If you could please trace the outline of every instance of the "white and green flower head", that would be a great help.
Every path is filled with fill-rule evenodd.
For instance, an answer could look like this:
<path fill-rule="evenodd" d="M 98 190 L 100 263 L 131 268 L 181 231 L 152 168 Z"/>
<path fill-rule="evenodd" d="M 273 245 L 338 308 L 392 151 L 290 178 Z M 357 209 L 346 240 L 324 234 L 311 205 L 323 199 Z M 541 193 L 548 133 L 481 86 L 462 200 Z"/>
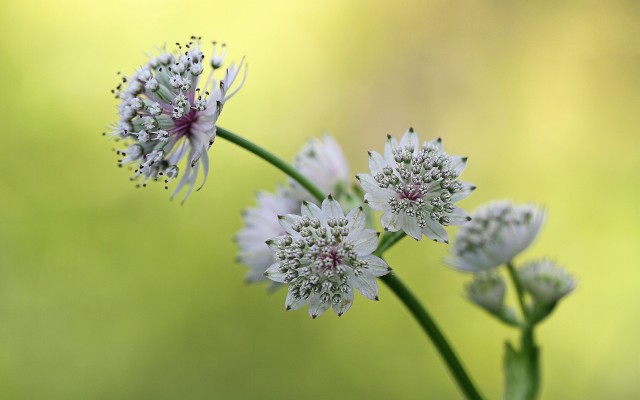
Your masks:
<path fill-rule="evenodd" d="M 279 217 L 286 234 L 267 242 L 277 261 L 264 272 L 269 279 L 289 285 L 288 292 L 285 303 L 287 310 L 297 309 L 308 303 L 309 314 L 314 318 L 323 313 L 331 307 L 338 316 L 342 315 L 352 306 L 355 288 L 368 299 L 377 300 L 378 296 L 376 277 L 383 276 L 391 270 L 381 258 L 371 255 L 378 245 L 378 232 L 365 228 L 365 214 L 361 207 L 352 209 L 346 216 L 338 202 L 330 196 L 322 202 L 321 208 L 312 203 L 304 202 L 301 208 L 301 215 L 288 215 Z"/>
<path fill-rule="evenodd" d="M 372 151 L 369 155 L 369 167 L 372 175 L 360 173 L 357 177 L 366 193 L 365 200 L 372 209 L 384 212 L 381 219 L 383 227 L 391 232 L 402 230 L 415 239 L 420 240 L 423 234 L 432 240 L 448 243 L 448 235 L 443 226 L 461 224 L 470 219 L 467 213 L 455 205 L 456 201 L 466 198 L 476 187 L 458 179 L 466 165 L 467 157 L 449 156 L 443 151 L 441 138 L 420 144 L 418 135 L 410 128 L 398 143 L 394 137 L 389 136 L 384 148 L 384 156 Z"/>
<path fill-rule="evenodd" d="M 247 276 L 247 282 L 252 283 L 268 280 L 263 274 L 275 261 L 274 255 L 265 242 L 270 239 L 286 233 L 278 221 L 278 215 L 293 214 L 299 212 L 303 201 L 313 201 L 313 196 L 293 180 L 289 180 L 289 186 L 277 189 L 275 193 L 262 192 L 258 193 L 256 207 L 247 209 L 243 214 L 244 227 L 236 234 L 236 241 L 239 247 L 238 261 L 248 266 L 250 270 Z M 295 157 L 295 164 L 299 171 L 309 178 L 309 180 L 326 193 L 344 192 L 349 182 L 348 164 L 338 143 L 329 135 L 323 135 L 322 139 L 312 138 Z"/>
<path fill-rule="evenodd" d="M 461 227 L 456 236 L 456 240 L 451 249 L 451 256 L 446 260 L 448 264 L 459 270 L 467 272 L 475 272 L 486 271 L 509 262 L 518 254 L 528 247 L 537 236 L 545 218 L 545 210 L 533 204 L 514 204 L 507 200 L 492 202 L 477 208 L 472 215 L 472 220 Z"/>
<path fill-rule="evenodd" d="M 112 135 L 128 144 L 127 148 L 117 151 L 120 166 L 131 163 L 135 166 L 133 181 L 137 181 L 139 186 L 145 186 L 149 180 L 164 180 L 166 190 L 170 182 L 182 175 L 173 193 L 172 198 L 183 188 L 187 188 L 185 200 L 192 190 L 202 168 L 202 186 L 206 180 L 209 164 L 207 152 L 216 137 L 216 122 L 225 104 L 241 87 L 244 79 L 232 89 L 243 66 L 243 61 L 237 66 L 232 64 L 219 81 L 212 74 L 221 67 L 226 53 L 225 48 L 220 52 L 215 42 L 212 59 L 208 60 L 200 47 L 200 38 L 192 37 L 191 41 L 183 46 L 176 42 L 176 52 L 168 52 L 163 48 L 158 56 L 152 58 L 131 76 L 122 78 L 122 82 L 113 92 L 119 100 L 119 121 L 113 129 Z M 210 71 L 204 83 L 200 79 L 206 65 L 210 64 Z"/>
<path fill-rule="evenodd" d="M 506 287 L 505 283 L 501 276 L 497 274 L 489 272 L 490 273 L 481 273 L 476 275 L 473 281 L 466 286 L 466 291 L 468 299 L 472 302 L 490 312 L 495 314 L 499 313 L 503 310 Z"/>
<path fill-rule="evenodd" d="M 563 269 L 550 260 L 543 259 L 525 263 L 518 271 L 518 276 L 524 290 L 531 294 L 534 299 L 542 304 L 549 305 L 554 303 L 571 292 L 575 288 L 576 284 L 575 280 Z"/>
<path fill-rule="evenodd" d="M 325 133 L 321 138 L 311 138 L 297 155 L 294 162 L 294 166 L 300 173 L 308 178 L 324 193 L 331 193 L 337 198 L 348 189 L 351 177 L 348 164 L 341 148 L 334 138 Z M 301 200 L 311 200 L 310 196 L 306 190 L 295 180 L 289 179 L 291 187 L 290 194 L 295 197 Z"/>

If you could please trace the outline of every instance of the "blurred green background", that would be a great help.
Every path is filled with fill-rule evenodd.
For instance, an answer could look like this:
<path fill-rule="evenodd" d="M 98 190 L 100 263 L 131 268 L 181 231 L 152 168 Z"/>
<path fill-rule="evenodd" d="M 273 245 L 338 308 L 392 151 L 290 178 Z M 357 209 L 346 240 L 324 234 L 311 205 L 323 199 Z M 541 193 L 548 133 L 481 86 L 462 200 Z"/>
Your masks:
<path fill-rule="evenodd" d="M 128 172 L 116 168 L 112 142 L 99 134 L 116 120 L 116 102 L 108 91 L 117 83 L 116 71 L 132 72 L 156 45 L 186 40 L 192 34 L 229 43 L 233 60 L 246 54 L 250 69 L 246 86 L 226 107 L 219 124 L 251 139 L 290 160 L 307 138 L 329 131 L 342 143 L 354 173 L 366 171 L 367 149 L 381 150 L 387 133 L 399 135 L 412 125 L 424 140 L 441 135 L 448 153 L 468 155 L 471 161 L 463 177 L 480 188 L 462 205 L 469 210 L 491 198 L 544 202 L 550 214 L 539 241 L 520 258 L 551 256 L 580 279 L 578 288 L 539 330 L 543 367 L 542 399 L 627 399 L 640 397 L 639 307 L 640 171 L 640 3 L 633 1 L 535 2 L 513 1 L 315 1 L 227 2 L 127 1 L 91 2 L 63 1 L 0 2 L 0 69 L 2 132 L 0 194 L 0 397 L 4 399 L 271 399 L 459 398 L 459 393 L 439 357 L 403 307 L 384 286 L 378 303 L 357 296 L 353 309 L 340 319 L 329 313 L 314 321 L 304 312 L 284 312 L 284 290 L 268 296 L 265 285 L 244 286 L 245 269 L 234 262 L 236 248 L 231 239 L 241 225 L 240 209 L 252 205 L 256 189 L 272 189 L 284 177 L 260 160 L 220 139 L 210 151 L 213 162 L 209 183 L 182 206 L 158 185 L 136 191 L 128 180 Z M 505 339 L 517 336 L 463 299 L 462 285 L 470 278 L 442 266 L 446 246 L 407 240 L 389 252 L 389 263 L 429 307 L 488 399 L 502 396 L 501 358 Z"/>

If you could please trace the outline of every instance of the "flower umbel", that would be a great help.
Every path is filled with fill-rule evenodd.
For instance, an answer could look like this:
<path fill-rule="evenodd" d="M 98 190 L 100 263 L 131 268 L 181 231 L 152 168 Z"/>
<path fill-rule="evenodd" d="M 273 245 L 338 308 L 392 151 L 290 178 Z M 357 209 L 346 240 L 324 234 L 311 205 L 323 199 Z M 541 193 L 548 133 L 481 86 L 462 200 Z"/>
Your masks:
<path fill-rule="evenodd" d="M 563 269 L 550 260 L 544 259 L 528 262 L 519 269 L 518 276 L 524 289 L 531 294 L 534 299 L 539 302 L 546 305 L 553 304 L 573 290 L 576 285 L 575 280 Z"/>
<path fill-rule="evenodd" d="M 435 241 L 448 242 L 448 235 L 443 226 L 461 224 L 470 219 L 467 213 L 453 203 L 466 198 L 476 187 L 458 179 L 467 162 L 467 157 L 449 156 L 442 149 L 442 143 L 440 139 L 429 141 L 420 146 L 418 135 L 410 128 L 398 143 L 395 138 L 389 136 L 384 148 L 384 157 L 376 152 L 369 152 L 369 167 L 372 175 L 360 173 L 357 177 L 366 193 L 365 200 L 372 209 L 384 212 L 381 219 L 382 225 L 386 230 L 395 231 L 402 230 L 417 240 L 421 239 L 423 234 Z"/>
<path fill-rule="evenodd" d="M 310 316 L 314 319 L 331 307 L 338 316 L 344 314 L 354 302 L 354 287 L 367 298 L 373 300 L 378 300 L 376 277 L 383 276 L 391 270 L 384 260 L 372 255 L 378 244 L 378 232 L 365 228 L 365 214 L 361 207 L 352 209 L 346 216 L 339 203 L 330 196 L 322 202 L 322 209 L 312 203 L 304 202 L 301 208 L 301 215 L 288 215 L 280 217 L 280 223 L 287 234 L 271 240 L 267 243 L 273 252 L 277 261 L 266 270 L 265 275 L 273 281 L 289 284 L 286 305 L 287 310 L 300 308 L 307 303 Z"/>
<path fill-rule="evenodd" d="M 451 249 L 452 256 L 447 259 L 447 263 L 457 269 L 467 272 L 473 272 L 486 271 L 511 261 L 518 254 L 528 247 L 537 236 L 545 217 L 545 210 L 533 204 L 525 204 L 517 205 L 507 201 L 495 201 L 480 207 L 472 214 L 472 220 L 461 227 L 457 234 L 455 242 Z"/>
<path fill-rule="evenodd" d="M 216 136 L 216 122 L 225 104 L 242 86 L 244 78 L 236 88 L 231 90 L 243 66 L 243 61 L 237 67 L 233 64 L 227 69 L 224 77 L 219 81 L 213 78 L 213 71 L 220 67 L 226 51 L 218 54 L 214 42 L 214 55 L 211 60 L 211 70 L 205 82 L 199 87 L 201 75 L 207 60 L 200 48 L 200 38 L 194 38 L 182 47 L 178 42 L 176 52 L 168 52 L 163 48 L 157 57 L 153 57 L 130 77 L 122 77 L 122 83 L 113 91 L 120 102 L 118 109 L 120 119 L 111 134 L 118 139 L 124 139 L 129 144 L 126 149 L 118 150 L 119 166 L 130 163 L 137 164 L 132 180 L 140 181 L 139 185 L 145 186 L 150 179 L 156 181 L 163 178 L 167 189 L 170 182 L 178 177 L 181 169 L 185 170 L 173 193 L 172 198 L 183 188 L 187 186 L 186 199 L 192 191 L 201 168 L 203 172 L 201 188 L 205 183 L 209 166 L 208 151 Z"/>
<path fill-rule="evenodd" d="M 243 214 L 244 226 L 235 237 L 239 247 L 238 261 L 248 266 L 250 270 L 247 276 L 247 282 L 251 283 L 267 280 L 263 272 L 276 261 L 271 251 L 265 242 L 270 239 L 286 233 L 279 223 L 278 215 L 298 213 L 303 201 L 313 201 L 313 196 L 293 180 L 289 180 L 287 187 L 277 189 L 275 193 L 261 192 L 257 195 L 257 206 L 246 210 Z M 321 138 L 312 138 L 296 156 L 295 166 L 325 193 L 334 193 L 334 197 L 342 201 L 340 194 L 345 194 L 345 189 L 349 187 L 349 175 L 347 162 L 339 145 L 330 135 L 326 134 Z"/>

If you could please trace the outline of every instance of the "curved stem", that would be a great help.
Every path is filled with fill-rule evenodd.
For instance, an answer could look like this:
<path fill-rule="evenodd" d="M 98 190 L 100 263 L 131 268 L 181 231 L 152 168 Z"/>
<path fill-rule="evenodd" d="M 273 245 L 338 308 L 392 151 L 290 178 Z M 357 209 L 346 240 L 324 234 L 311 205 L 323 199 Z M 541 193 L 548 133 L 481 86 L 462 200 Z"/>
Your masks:
<path fill-rule="evenodd" d="M 461 389 L 469 399 L 477 400 L 482 398 L 459 360 L 443 334 L 426 310 L 419 301 L 394 273 L 390 273 L 381 278 L 391 289 L 405 305 L 437 348 Z M 325 198 L 324 194 L 311 182 L 287 163 L 266 150 L 243 138 L 225 129 L 217 127 L 217 135 L 249 151 L 273 165 L 295 180 L 308 191 L 320 202 Z M 403 231 L 392 233 L 387 231 L 381 239 L 375 254 L 380 256 L 399 241 L 406 235 Z"/>
<path fill-rule="evenodd" d="M 221 127 L 217 127 L 217 136 L 225 139 L 249 151 L 273 165 L 295 180 L 309 192 L 314 197 L 320 202 L 324 201 L 325 195 L 311 182 L 290 165 L 270 152 L 259 146 Z"/>
<path fill-rule="evenodd" d="M 476 388 L 454 351 L 437 325 L 425 308 L 419 301 L 399 279 L 393 272 L 380 278 L 400 299 L 405 305 L 431 340 L 443 359 L 461 389 L 468 399 L 482 399 L 482 397 Z"/>

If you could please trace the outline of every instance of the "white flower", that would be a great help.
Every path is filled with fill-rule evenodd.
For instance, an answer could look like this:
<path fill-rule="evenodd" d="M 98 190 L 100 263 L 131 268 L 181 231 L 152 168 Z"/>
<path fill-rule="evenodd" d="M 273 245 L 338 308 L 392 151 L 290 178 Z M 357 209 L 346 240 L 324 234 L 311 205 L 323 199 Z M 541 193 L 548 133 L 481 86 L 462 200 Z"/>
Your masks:
<path fill-rule="evenodd" d="M 246 280 L 250 283 L 267 280 L 264 274 L 265 270 L 275 262 L 273 254 L 265 242 L 269 239 L 286 233 L 279 223 L 278 215 L 289 214 L 299 212 L 302 202 L 285 195 L 282 189 L 278 188 L 276 193 L 262 192 L 257 193 L 257 206 L 246 210 L 243 214 L 244 226 L 236 236 L 236 242 L 239 247 L 239 254 L 237 260 L 250 268 Z"/>
<path fill-rule="evenodd" d="M 530 293 L 536 301 L 546 305 L 552 304 L 572 291 L 576 285 L 575 281 L 565 270 L 558 266 L 553 262 L 546 259 L 528 262 L 521 267 L 518 271 L 518 276 L 524 290 Z"/>
<path fill-rule="evenodd" d="M 284 230 L 278 222 L 278 215 L 298 213 L 303 201 L 314 201 L 313 197 L 296 182 L 289 180 L 290 186 L 278 189 L 275 194 L 263 192 L 258 194 L 257 206 L 246 211 L 243 216 L 244 226 L 236 236 L 236 241 L 239 247 L 238 261 L 251 268 L 246 279 L 250 283 L 268 280 L 264 275 L 265 270 L 276 261 L 265 242 L 274 237 L 285 234 Z M 322 139 L 312 138 L 295 157 L 295 165 L 302 174 L 326 193 L 341 194 L 348 188 L 349 180 L 348 166 L 341 149 L 336 141 L 328 135 L 323 135 Z"/>
<path fill-rule="evenodd" d="M 466 286 L 466 290 L 468 299 L 479 306 L 492 313 L 497 314 L 503 310 L 504 300 L 506 288 L 504 281 L 500 275 L 491 273 L 484 274 L 476 274 L 475 278 L 471 283 Z"/>
<path fill-rule="evenodd" d="M 346 159 L 338 143 L 329 134 L 325 134 L 320 138 L 311 138 L 295 158 L 294 167 L 303 175 L 312 181 L 323 193 L 332 194 L 334 197 L 338 197 L 348 189 L 351 177 Z M 289 179 L 291 187 L 290 194 L 295 197 L 301 200 L 311 200 L 307 191 L 295 180 Z"/>
<path fill-rule="evenodd" d="M 360 173 L 357 177 L 366 193 L 365 200 L 372 209 L 384 212 L 381 219 L 382 225 L 386 230 L 395 231 L 402 230 L 417 240 L 421 239 L 423 234 L 433 240 L 448 243 L 448 235 L 442 226 L 465 223 L 469 218 L 466 212 L 453 204 L 466 197 L 476 188 L 472 185 L 458 180 L 466 164 L 466 157 L 450 156 L 443 152 L 440 138 L 420 145 L 418 135 L 410 128 L 398 143 L 395 138 L 389 136 L 384 148 L 384 157 L 374 151 L 369 153 L 369 167 L 372 175 Z"/>
<path fill-rule="evenodd" d="M 243 67 L 243 61 L 237 66 L 232 64 L 220 81 L 213 79 L 213 68 L 204 83 L 199 87 L 205 56 L 200 49 L 200 39 L 192 36 L 192 41 L 183 47 L 176 43 L 178 49 L 173 53 L 162 50 L 159 56 L 152 58 L 130 77 L 123 77 L 123 82 L 113 91 L 119 101 L 119 121 L 112 132 L 113 136 L 128 143 L 128 148 L 117 151 L 120 165 L 133 163 L 137 166 L 132 180 L 140 180 L 142 186 L 146 186 L 147 181 L 164 179 L 166 190 L 170 181 L 178 177 L 180 169 L 185 170 L 173 193 L 172 198 L 183 188 L 187 187 L 185 201 L 195 184 L 201 168 L 203 177 L 201 187 L 205 183 L 209 166 L 208 151 L 216 136 L 216 122 L 225 104 L 242 86 L 244 78 L 234 90 L 230 90 Z"/>
<path fill-rule="evenodd" d="M 509 262 L 518 254 L 528 247 L 537 236 L 545 217 L 545 210 L 533 204 L 516 205 L 508 201 L 495 201 L 479 207 L 472 215 L 472 220 L 461 227 L 457 234 L 455 242 L 451 249 L 452 256 L 447 259 L 447 263 L 457 269 L 468 272 L 486 271 Z"/>
<path fill-rule="evenodd" d="M 322 202 L 322 209 L 312 203 L 304 202 L 301 208 L 302 216 L 292 215 L 280 216 L 280 223 L 287 233 L 267 243 L 275 255 L 277 261 L 264 272 L 269 279 L 290 285 L 285 303 L 287 310 L 299 308 L 308 303 L 310 315 L 314 318 L 321 314 L 331 307 L 339 317 L 349 309 L 353 302 L 355 288 L 367 298 L 373 300 L 378 300 L 376 277 L 387 274 L 390 270 L 386 262 L 372 254 L 378 244 L 378 232 L 365 228 L 365 214 L 361 207 L 355 208 L 345 215 L 339 203 L 330 196 Z"/>

